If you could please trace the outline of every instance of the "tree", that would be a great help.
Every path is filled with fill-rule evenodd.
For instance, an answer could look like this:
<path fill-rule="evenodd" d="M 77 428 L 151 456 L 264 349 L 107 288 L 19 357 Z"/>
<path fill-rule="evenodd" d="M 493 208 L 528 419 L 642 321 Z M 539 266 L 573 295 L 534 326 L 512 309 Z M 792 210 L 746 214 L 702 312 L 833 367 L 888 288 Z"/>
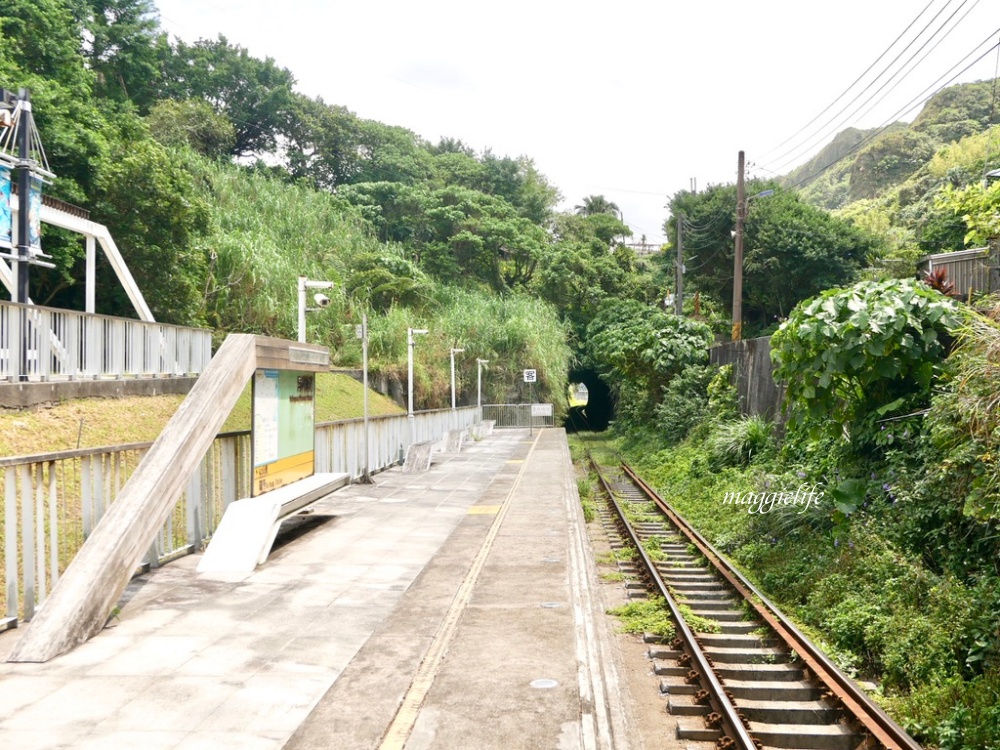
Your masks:
<path fill-rule="evenodd" d="M 187 146 L 199 153 L 212 158 L 217 158 L 228 154 L 235 140 L 235 130 L 230 122 L 224 116 L 217 114 L 209 104 L 201 100 L 163 100 L 154 105 L 145 119 L 153 137 L 162 144 L 169 147 Z"/>
<path fill-rule="evenodd" d="M 607 299 L 587 327 L 584 349 L 584 362 L 595 370 L 616 395 L 618 403 L 618 418 L 636 425 L 642 424 L 653 413 L 663 397 L 664 390 L 672 380 L 688 367 L 707 363 L 709 347 L 713 337 L 707 326 L 692 319 L 674 315 L 637 300 Z"/>
<path fill-rule="evenodd" d="M 590 216 L 598 214 L 618 214 L 620 209 L 616 204 L 608 200 L 602 195 L 591 195 L 584 198 L 582 203 L 577 205 L 574 209 L 577 214 L 585 216 Z"/>
<path fill-rule="evenodd" d="M 289 70 L 278 67 L 272 58 L 260 59 L 250 56 L 247 50 L 237 45 L 232 45 L 221 35 L 215 40 L 200 40 L 191 45 L 178 40 L 173 54 L 166 62 L 161 93 L 163 97 L 183 100 L 203 99 L 228 118 L 234 127 L 236 135 L 230 154 L 237 156 L 272 153 L 277 146 L 278 138 L 289 130 L 289 121 L 295 110 L 296 99 L 292 89 L 295 79 Z"/>
<path fill-rule="evenodd" d="M 196 197 L 191 174 L 177 157 L 147 135 L 138 120 L 128 116 L 106 160 L 100 165 L 94 198 L 93 219 L 108 225 L 154 316 L 159 321 L 190 325 L 200 322 L 203 316 L 206 255 L 200 240 L 208 230 L 208 206 Z M 100 287 L 102 308 L 118 315 L 126 314 L 130 306 L 124 299 L 119 286 L 112 282 Z"/>
<path fill-rule="evenodd" d="M 590 216 L 560 214 L 555 219 L 552 232 L 553 242 L 551 249 L 537 270 L 532 286 L 541 297 L 551 302 L 559 309 L 565 320 L 571 324 L 578 339 L 583 339 L 585 329 L 604 301 L 610 298 L 643 298 L 648 297 L 636 272 L 636 260 L 632 250 L 618 246 L 612 250 L 612 239 L 629 230 L 611 214 L 597 214 Z"/>
<path fill-rule="evenodd" d="M 947 184 L 936 194 L 932 210 L 927 212 L 920 240 L 921 248 L 930 253 L 960 250 L 969 247 L 983 247 L 993 238 L 1000 236 L 1000 180 L 987 185 L 975 182 L 959 190 Z"/>
<path fill-rule="evenodd" d="M 804 203 L 795 193 L 775 188 L 769 183 L 750 183 L 746 193 L 753 195 L 767 188 L 777 190 L 773 195 L 749 201 L 744 228 L 744 327 L 764 331 L 786 315 L 798 302 L 824 289 L 850 282 L 877 244 L 875 240 L 846 221 Z M 673 235 L 676 230 L 676 217 L 681 213 L 685 216 L 686 283 L 692 291 L 700 291 L 720 302 L 731 315 L 733 276 L 736 195 L 734 186 L 715 186 L 701 193 L 679 192 L 672 200 L 670 206 L 673 217 L 666 225 L 667 235 Z"/>
<path fill-rule="evenodd" d="M 88 66 L 97 76 L 96 94 L 120 102 L 132 101 L 144 112 L 154 102 L 164 60 L 171 54 L 166 35 L 160 32 L 156 9 L 152 0 L 82 0 L 76 7 L 81 25 L 87 31 L 83 51 Z"/>

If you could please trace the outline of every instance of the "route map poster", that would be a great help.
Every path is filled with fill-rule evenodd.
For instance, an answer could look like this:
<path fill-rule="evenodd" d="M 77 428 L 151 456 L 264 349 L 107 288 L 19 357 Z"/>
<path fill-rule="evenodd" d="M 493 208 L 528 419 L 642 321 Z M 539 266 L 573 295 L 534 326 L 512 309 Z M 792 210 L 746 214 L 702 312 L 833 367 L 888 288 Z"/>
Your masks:
<path fill-rule="evenodd" d="M 313 373 L 268 369 L 255 371 L 252 390 L 253 415 L 252 430 L 252 450 L 253 472 L 252 495 L 257 496 L 312 475 L 314 471 L 314 403 L 315 381 Z"/>

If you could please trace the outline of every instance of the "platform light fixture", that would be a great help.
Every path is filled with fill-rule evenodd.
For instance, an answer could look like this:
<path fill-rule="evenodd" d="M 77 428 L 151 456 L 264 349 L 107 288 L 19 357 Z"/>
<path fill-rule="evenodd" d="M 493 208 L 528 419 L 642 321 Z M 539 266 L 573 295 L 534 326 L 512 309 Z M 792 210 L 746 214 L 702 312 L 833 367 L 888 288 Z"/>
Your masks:
<path fill-rule="evenodd" d="M 412 421 L 414 416 L 413 395 L 413 361 L 414 335 L 425 335 L 429 333 L 429 329 L 422 329 L 408 328 L 407 351 L 408 349 L 408 420 Z M 411 440 L 412 438 L 412 429 L 411 431 Z"/>

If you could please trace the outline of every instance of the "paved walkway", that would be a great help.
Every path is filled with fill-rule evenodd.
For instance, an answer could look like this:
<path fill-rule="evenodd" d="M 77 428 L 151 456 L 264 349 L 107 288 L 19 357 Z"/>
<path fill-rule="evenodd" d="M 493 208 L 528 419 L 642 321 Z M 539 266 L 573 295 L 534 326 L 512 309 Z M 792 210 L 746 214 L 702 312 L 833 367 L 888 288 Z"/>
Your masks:
<path fill-rule="evenodd" d="M 0 664 L 0 745 L 29 750 L 51 748 L 257 750 L 339 748 L 420 749 L 628 748 L 629 726 L 618 700 L 614 647 L 592 589 L 595 575 L 563 431 L 502 430 L 457 454 L 440 455 L 428 473 L 407 475 L 396 469 L 377 475 L 375 485 L 352 485 L 324 499 L 301 535 L 273 553 L 267 563 L 248 576 L 210 577 L 196 572 L 199 555 L 190 556 L 133 581 L 111 626 L 85 645 L 46 664 Z M 19 635 L 16 630 L 0 636 L 0 658 L 5 658 Z"/>

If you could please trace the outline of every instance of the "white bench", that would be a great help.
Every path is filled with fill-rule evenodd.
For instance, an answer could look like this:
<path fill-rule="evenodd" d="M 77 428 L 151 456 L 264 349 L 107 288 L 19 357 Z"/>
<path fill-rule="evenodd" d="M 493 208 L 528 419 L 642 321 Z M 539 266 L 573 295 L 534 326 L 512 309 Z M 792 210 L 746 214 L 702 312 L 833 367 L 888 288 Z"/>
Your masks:
<path fill-rule="evenodd" d="M 229 505 L 198 566 L 199 573 L 250 573 L 267 559 L 282 521 L 336 490 L 350 483 L 350 474 L 323 473 L 314 475 L 256 497 L 241 499 Z"/>

